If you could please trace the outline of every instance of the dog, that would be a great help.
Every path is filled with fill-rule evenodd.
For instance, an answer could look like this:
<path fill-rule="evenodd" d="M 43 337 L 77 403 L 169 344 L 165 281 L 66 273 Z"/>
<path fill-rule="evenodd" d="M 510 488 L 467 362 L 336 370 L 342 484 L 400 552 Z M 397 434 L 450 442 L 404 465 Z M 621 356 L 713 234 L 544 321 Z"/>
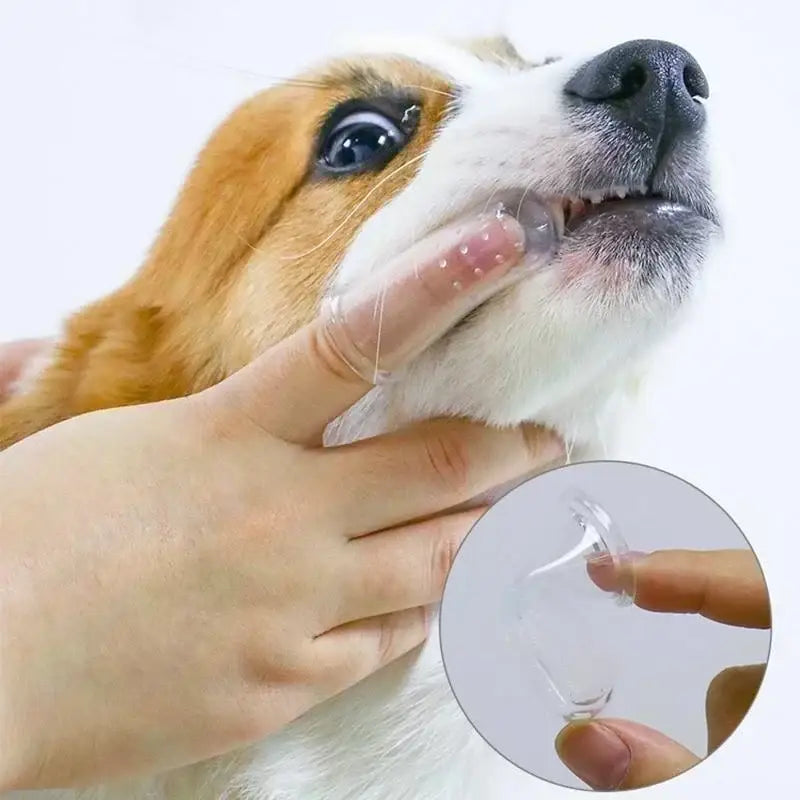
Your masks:
<path fill-rule="evenodd" d="M 409 41 L 371 42 L 265 91 L 236 108 L 205 146 L 142 267 L 124 287 L 73 315 L 47 359 L 0 408 L 0 449 L 66 418 L 91 410 L 189 395 L 220 381 L 314 317 L 323 297 L 379 273 L 399 253 L 435 229 L 501 199 L 509 205 L 533 196 L 549 204 L 559 232 L 559 248 L 552 262 L 480 306 L 388 383 L 380 385 L 327 430 L 326 443 L 335 445 L 435 415 L 464 416 L 502 427 L 532 420 L 560 432 L 576 459 L 607 454 L 655 346 L 679 323 L 702 276 L 704 263 L 721 229 L 706 154 L 707 80 L 693 56 L 672 43 L 648 40 L 626 42 L 589 57 L 526 61 L 504 37 L 469 42 Z M 492 800 L 534 780 L 504 761 L 473 730 L 452 698 L 442 666 L 435 627 L 426 645 L 250 748 L 160 776 L 86 790 L 36 793 L 40 798 L 112 800 Z"/>

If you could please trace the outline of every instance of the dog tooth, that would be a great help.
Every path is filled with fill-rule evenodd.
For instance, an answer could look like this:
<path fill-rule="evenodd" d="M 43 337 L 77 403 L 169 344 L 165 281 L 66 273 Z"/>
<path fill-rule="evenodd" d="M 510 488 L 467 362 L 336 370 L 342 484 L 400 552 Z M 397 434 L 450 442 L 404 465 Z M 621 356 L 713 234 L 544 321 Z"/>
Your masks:
<path fill-rule="evenodd" d="M 618 198 L 623 199 L 627 196 L 627 190 L 624 188 L 619 188 L 616 190 L 616 194 Z"/>
<path fill-rule="evenodd" d="M 592 204 L 597 204 L 601 203 L 603 199 L 603 195 L 600 193 L 592 193 L 589 198 Z"/>

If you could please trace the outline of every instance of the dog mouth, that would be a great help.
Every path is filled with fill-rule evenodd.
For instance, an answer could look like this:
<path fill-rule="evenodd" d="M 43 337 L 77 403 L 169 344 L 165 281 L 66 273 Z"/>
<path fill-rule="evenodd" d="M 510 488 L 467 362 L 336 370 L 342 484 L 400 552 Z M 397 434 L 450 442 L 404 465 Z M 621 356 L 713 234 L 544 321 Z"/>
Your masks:
<path fill-rule="evenodd" d="M 563 232 L 568 232 L 574 230 L 589 216 L 611 210 L 621 202 L 625 203 L 629 206 L 634 203 L 653 201 L 663 199 L 660 195 L 650 194 L 645 186 L 632 188 L 624 187 L 616 187 L 604 192 L 596 192 L 583 196 L 564 197 L 557 201 L 554 215 Z"/>
<path fill-rule="evenodd" d="M 645 184 L 629 185 L 612 184 L 606 189 L 559 194 L 512 191 L 502 198 L 503 203 L 524 223 L 528 200 L 547 204 L 558 241 L 556 258 L 540 272 L 558 276 L 558 285 L 565 290 L 575 286 L 607 304 L 644 302 L 655 296 L 668 296 L 678 302 L 690 293 L 709 246 L 721 231 L 713 199 L 709 191 L 699 184 L 661 181 L 664 185 L 653 188 Z"/>
<path fill-rule="evenodd" d="M 564 237 L 575 233 L 590 220 L 600 217 L 607 217 L 609 222 L 634 213 L 640 221 L 646 215 L 659 216 L 670 212 L 701 217 L 715 224 L 711 214 L 695 208 L 687 202 L 677 198 L 672 198 L 650 189 L 646 185 L 628 186 L 621 185 L 602 190 L 553 198 L 546 198 L 555 222 L 559 236 Z"/>
<path fill-rule="evenodd" d="M 719 220 L 712 202 L 693 202 L 691 192 L 683 192 L 673 189 L 669 194 L 651 189 L 644 184 L 630 186 L 614 185 L 609 188 L 572 194 L 556 195 L 525 190 L 509 191 L 500 196 L 501 203 L 511 210 L 523 211 L 527 199 L 540 201 L 548 206 L 556 233 L 562 245 L 586 239 L 591 233 L 595 236 L 603 232 L 629 233 L 636 227 L 644 237 L 661 231 L 680 238 L 681 232 L 678 223 L 691 220 L 693 224 L 710 230 L 719 228 Z"/>

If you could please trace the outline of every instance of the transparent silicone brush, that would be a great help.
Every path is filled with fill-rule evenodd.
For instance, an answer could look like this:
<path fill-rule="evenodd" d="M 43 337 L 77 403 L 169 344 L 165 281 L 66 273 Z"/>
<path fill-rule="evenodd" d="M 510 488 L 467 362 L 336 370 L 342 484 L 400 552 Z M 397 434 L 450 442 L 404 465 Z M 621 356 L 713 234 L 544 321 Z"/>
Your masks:
<path fill-rule="evenodd" d="M 561 555 L 523 573 L 511 588 L 509 608 L 511 623 L 509 643 L 521 659 L 524 670 L 540 670 L 564 717 L 569 720 L 593 717 L 602 711 L 612 696 L 617 669 L 614 637 L 610 635 L 620 607 L 632 604 L 632 596 L 625 591 L 603 591 L 590 579 L 589 568 L 592 563 L 606 567 L 618 564 L 628 552 L 627 544 L 608 513 L 597 503 L 578 490 L 572 490 L 563 499 L 563 521 L 556 529 L 540 534 L 556 537 Z"/>

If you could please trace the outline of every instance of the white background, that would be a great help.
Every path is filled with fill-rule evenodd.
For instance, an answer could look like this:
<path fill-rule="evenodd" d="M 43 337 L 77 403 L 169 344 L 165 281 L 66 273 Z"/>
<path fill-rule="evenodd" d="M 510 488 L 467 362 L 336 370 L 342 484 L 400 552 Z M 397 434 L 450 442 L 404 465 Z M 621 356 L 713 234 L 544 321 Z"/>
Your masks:
<path fill-rule="evenodd" d="M 693 320 L 667 350 L 653 384 L 653 401 L 624 455 L 657 464 L 695 482 L 727 508 L 751 540 L 764 564 L 776 608 L 773 658 L 762 693 L 743 728 L 715 757 L 683 778 L 649 791 L 653 798 L 768 795 L 792 787 L 800 664 L 797 504 L 797 399 L 798 291 L 800 263 L 794 244 L 798 168 L 797 13 L 788 2 L 596 2 L 511 2 L 471 0 L 405 0 L 401 2 L 209 0 L 0 0 L 0 339 L 52 332 L 64 314 L 119 284 L 138 265 L 199 145 L 231 106 L 275 77 L 290 74 L 323 51 L 329 39 L 348 31 L 466 33 L 507 27 L 527 54 L 596 49 L 637 37 L 668 38 L 689 48 L 704 66 L 715 94 L 709 108 L 714 125 L 722 197 L 728 217 L 728 244 L 710 268 L 705 293 Z M 554 797 L 564 791 L 542 784 L 538 797 Z"/>

